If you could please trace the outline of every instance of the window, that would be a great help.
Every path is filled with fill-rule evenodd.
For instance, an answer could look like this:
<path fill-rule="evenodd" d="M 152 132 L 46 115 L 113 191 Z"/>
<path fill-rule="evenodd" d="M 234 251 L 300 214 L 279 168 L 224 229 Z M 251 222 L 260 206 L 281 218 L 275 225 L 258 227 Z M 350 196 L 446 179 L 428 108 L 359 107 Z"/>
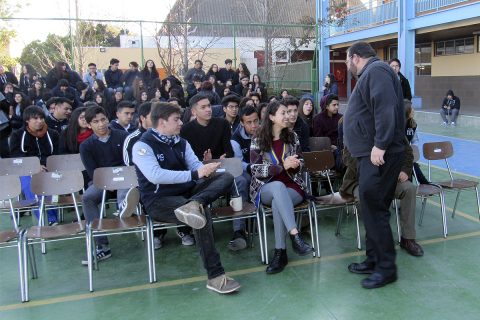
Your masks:
<path fill-rule="evenodd" d="M 435 43 L 435 55 L 438 56 L 450 55 L 461 54 L 469 54 L 474 52 L 474 40 L 473 36 L 468 38 L 464 38 L 444 41 L 439 41 Z"/>
<path fill-rule="evenodd" d="M 287 51 L 276 51 L 275 53 L 276 57 L 276 61 L 279 62 L 288 62 L 288 55 Z"/>

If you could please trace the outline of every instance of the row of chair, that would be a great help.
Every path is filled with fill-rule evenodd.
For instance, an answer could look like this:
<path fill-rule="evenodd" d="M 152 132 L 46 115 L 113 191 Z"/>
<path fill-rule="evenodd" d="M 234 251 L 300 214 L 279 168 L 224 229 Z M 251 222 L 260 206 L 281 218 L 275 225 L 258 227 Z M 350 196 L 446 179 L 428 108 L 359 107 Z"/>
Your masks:
<path fill-rule="evenodd" d="M 35 173 L 35 167 L 40 168 L 37 158 L 0 159 L 0 177 L 7 180 L 0 180 L 0 200 L 6 200 L 14 225 L 14 229 L 0 233 L 1 243 L 6 247 L 17 246 L 22 301 L 28 301 L 28 266 L 30 266 L 33 278 L 37 276 L 34 257 L 33 244 L 41 244 L 44 253 L 46 242 L 67 239 L 85 238 L 88 258 L 89 290 L 93 292 L 93 268 L 98 269 L 95 259 L 93 240 L 95 236 L 110 234 L 140 233 L 146 241 L 149 282 L 156 282 L 155 261 L 155 253 L 153 249 L 153 230 L 177 227 L 173 224 L 154 222 L 147 216 L 141 214 L 125 219 L 105 219 L 103 213 L 99 219 L 88 225 L 81 221 L 78 206 L 79 192 L 83 187 L 83 178 L 79 170 L 83 168 L 78 155 L 69 155 L 71 158 L 59 158 L 50 160 L 50 164 L 61 159 L 54 169 L 51 165 L 48 173 Z M 314 249 L 313 256 L 320 257 L 318 211 L 343 208 L 348 210 L 352 207 L 356 220 L 357 248 L 361 249 L 360 229 L 355 199 L 339 202 L 335 200 L 331 179 L 334 160 L 331 150 L 304 153 L 306 173 L 305 178 L 311 194 L 312 180 L 322 180 L 328 183 L 332 200 L 328 202 L 310 199 L 294 208 L 300 217 L 307 212 L 310 223 L 310 232 Z M 40 198 L 38 204 L 42 218 L 47 208 L 67 206 L 75 207 L 78 222 L 56 226 L 45 226 L 41 217 L 38 225 L 24 230 L 19 228 L 18 218 L 20 210 L 31 210 L 36 204 L 29 203 L 27 207 L 22 207 L 20 202 L 15 206 L 11 199 L 17 197 L 20 192 L 19 175 L 32 175 L 32 189 Z M 257 209 L 250 203 L 245 202 L 242 212 L 235 212 L 229 207 L 212 208 L 214 222 L 230 221 L 236 219 L 247 219 L 256 218 L 262 262 L 268 264 L 268 248 L 266 218 L 271 213 L 271 209 L 262 205 Z M 95 171 L 93 183 L 105 192 L 102 198 L 102 213 L 105 205 L 107 190 L 129 189 L 137 186 L 137 179 L 133 167 L 118 167 L 116 168 L 100 168 Z M 418 196 L 422 198 L 422 210 L 420 222 L 423 216 L 426 198 L 433 195 L 439 195 L 440 199 L 445 238 L 447 233 L 443 188 L 457 186 L 446 163 L 452 179 L 451 183 L 441 183 L 430 185 L 419 185 Z M 447 144 L 424 144 L 424 157 L 429 160 L 438 160 Z M 236 177 L 242 174 L 240 159 L 221 159 L 222 167 Z M 68 198 L 60 198 L 52 203 L 47 197 L 69 194 Z M 248 234 L 253 245 L 253 224 L 249 223 Z M 343 210 L 337 220 L 337 235 Z M 476 189 L 478 199 L 477 183 L 473 181 L 469 184 Z M 417 161 L 419 153 L 414 147 L 414 154 Z M 461 187 L 466 185 L 466 180 L 461 180 Z M 433 148 L 433 157 L 429 148 Z M 9 167 L 14 169 L 7 172 Z"/>

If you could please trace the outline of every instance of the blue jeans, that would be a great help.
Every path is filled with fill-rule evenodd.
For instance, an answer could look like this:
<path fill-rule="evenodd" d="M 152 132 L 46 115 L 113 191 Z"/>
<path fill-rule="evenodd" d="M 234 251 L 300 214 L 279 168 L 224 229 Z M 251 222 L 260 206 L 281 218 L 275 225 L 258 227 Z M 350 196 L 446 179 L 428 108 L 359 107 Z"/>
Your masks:
<path fill-rule="evenodd" d="M 31 176 L 21 176 L 20 178 L 21 182 L 21 186 L 22 192 L 23 193 L 26 200 L 29 200 L 36 199 L 36 195 L 32 192 L 30 187 L 31 185 Z M 49 209 L 51 210 L 47 210 L 48 222 L 49 223 L 57 222 L 57 210 L 55 209 Z M 38 221 L 39 219 L 39 210 L 37 209 L 33 209 L 34 213 L 37 219 Z"/>

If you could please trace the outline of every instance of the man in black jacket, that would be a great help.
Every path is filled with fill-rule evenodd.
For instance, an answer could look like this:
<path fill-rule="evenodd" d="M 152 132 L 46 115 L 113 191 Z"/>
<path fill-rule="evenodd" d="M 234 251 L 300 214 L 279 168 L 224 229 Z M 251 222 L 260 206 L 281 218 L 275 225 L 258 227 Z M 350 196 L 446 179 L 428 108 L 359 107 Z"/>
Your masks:
<path fill-rule="evenodd" d="M 117 109 L 116 114 L 116 118 L 110 122 L 110 128 L 113 129 L 125 131 L 128 133 L 132 133 L 136 130 L 135 126 L 131 123 L 133 119 L 135 112 L 135 108 L 133 102 L 126 100 L 119 102 L 116 108 Z"/>
<path fill-rule="evenodd" d="M 23 127 L 13 132 L 10 138 L 10 157 L 39 157 L 42 171 L 46 171 L 46 161 L 48 156 L 58 153 L 59 135 L 55 130 L 48 128 L 45 119 L 45 115 L 42 109 L 37 106 L 29 106 L 24 110 L 23 119 L 25 123 Z M 22 192 L 27 200 L 36 198 L 30 188 L 31 176 L 21 176 Z M 56 210 L 47 210 L 49 226 L 57 223 L 57 217 Z M 38 210 L 34 210 L 34 214 L 39 218 L 39 214 Z"/>
<path fill-rule="evenodd" d="M 399 59 L 395 58 L 394 58 L 389 61 L 389 63 L 390 67 L 394 70 L 398 77 L 400 81 L 402 89 L 404 99 L 410 100 L 411 102 L 412 98 L 411 89 L 408 79 L 400 72 L 401 67 L 401 63 Z"/>
<path fill-rule="evenodd" d="M 102 107 L 96 106 L 87 108 L 85 112 L 85 119 L 89 127 L 93 130 L 93 134 L 80 145 L 80 156 L 91 181 L 93 181 L 94 169 L 102 167 L 110 167 L 123 166 L 123 145 L 128 133 L 124 130 L 109 129 L 106 111 Z M 82 196 L 82 205 L 84 214 L 87 222 L 90 222 L 100 217 L 99 205 L 102 200 L 102 195 L 103 191 L 91 184 Z M 108 246 L 108 240 L 106 236 L 95 237 L 97 247 L 96 250 L 97 260 L 99 261 L 107 259 L 111 257 L 111 251 Z M 119 207 L 125 197 L 128 190 L 117 190 L 117 203 Z M 82 264 L 87 265 L 88 261 L 83 259 Z"/>
<path fill-rule="evenodd" d="M 395 251 L 393 237 L 389 222 L 390 216 L 389 207 L 392 201 L 403 161 L 405 147 L 404 142 L 405 119 L 402 88 L 399 80 L 394 71 L 377 57 L 374 49 L 367 42 L 356 42 L 347 51 L 346 64 L 348 69 L 358 80 L 350 98 L 344 118 L 344 142 L 353 157 L 357 158 L 360 206 L 366 232 L 366 260 L 361 263 L 351 263 L 348 268 L 350 272 L 371 275 L 361 282 L 362 286 L 369 289 L 381 287 L 397 280 L 397 270 L 395 262 Z"/>
<path fill-rule="evenodd" d="M 50 129 L 57 131 L 59 135 L 68 125 L 69 120 L 72 112 L 72 101 L 66 98 L 60 97 L 55 97 L 47 100 L 47 106 L 50 110 L 52 103 L 53 105 L 53 112 L 49 114 L 45 121 Z"/>

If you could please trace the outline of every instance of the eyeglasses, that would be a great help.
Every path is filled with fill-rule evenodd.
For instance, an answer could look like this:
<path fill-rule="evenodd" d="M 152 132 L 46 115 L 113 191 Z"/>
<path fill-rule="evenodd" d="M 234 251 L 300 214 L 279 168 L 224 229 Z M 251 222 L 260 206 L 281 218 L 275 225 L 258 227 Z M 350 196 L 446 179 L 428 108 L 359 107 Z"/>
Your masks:
<path fill-rule="evenodd" d="M 351 59 L 352 57 L 353 59 L 353 55 L 349 56 L 348 55 L 346 61 L 345 59 L 345 64 L 348 64 Z"/>
<path fill-rule="evenodd" d="M 234 109 L 239 109 L 239 106 L 237 105 L 227 105 L 227 108 Z"/>

